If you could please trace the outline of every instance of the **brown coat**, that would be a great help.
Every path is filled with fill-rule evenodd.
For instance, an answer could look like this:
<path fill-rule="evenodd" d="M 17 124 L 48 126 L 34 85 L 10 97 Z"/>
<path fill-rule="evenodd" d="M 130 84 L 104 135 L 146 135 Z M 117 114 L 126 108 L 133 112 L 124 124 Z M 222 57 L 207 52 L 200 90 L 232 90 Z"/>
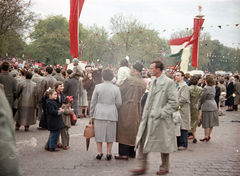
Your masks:
<path fill-rule="evenodd" d="M 143 95 L 146 89 L 146 82 L 142 79 L 140 75 L 135 75 L 126 79 L 123 84 L 120 85 L 120 88 L 122 100 L 122 106 L 119 110 L 119 113 L 117 127 L 117 137 L 116 142 L 127 145 L 131 146 L 135 146 L 136 135 L 137 135 L 139 125 L 141 121 L 141 117 L 140 113 L 141 109 L 140 102 L 141 104 L 141 98 Z"/>
<path fill-rule="evenodd" d="M 84 89 L 86 89 L 87 93 L 87 100 L 90 101 L 91 101 L 92 96 L 95 86 L 96 85 L 102 83 L 102 79 L 101 70 L 97 71 L 99 70 L 97 70 L 93 71 L 93 72 L 91 81 L 88 77 L 89 76 L 85 76 L 82 81 Z"/>
<path fill-rule="evenodd" d="M 69 127 L 70 129 L 71 125 L 71 117 L 70 117 L 73 113 L 73 111 L 65 104 L 63 104 L 61 108 L 64 109 L 64 113 L 62 113 L 62 116 L 63 122 L 65 126 L 65 127 Z"/>

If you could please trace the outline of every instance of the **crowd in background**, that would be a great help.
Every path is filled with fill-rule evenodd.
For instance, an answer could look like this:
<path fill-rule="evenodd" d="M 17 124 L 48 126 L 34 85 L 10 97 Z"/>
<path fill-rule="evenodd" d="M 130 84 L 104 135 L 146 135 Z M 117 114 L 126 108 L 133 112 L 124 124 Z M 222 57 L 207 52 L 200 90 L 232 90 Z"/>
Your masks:
<path fill-rule="evenodd" d="M 119 142 L 119 147 L 118 154 L 114 159 L 128 160 L 129 157 L 136 158 L 136 153 L 134 149 L 137 146 L 138 136 L 141 131 L 141 125 L 146 117 L 161 118 L 171 118 L 170 126 L 174 128 L 174 134 L 170 131 L 171 135 L 161 136 L 165 145 L 154 143 L 151 145 L 161 147 L 156 150 L 162 153 L 162 161 L 168 163 L 159 169 L 159 175 L 163 174 L 169 171 L 169 155 L 165 155 L 176 150 L 185 150 L 188 146 L 188 139 L 193 139 L 192 143 L 197 143 L 196 128 L 201 125 L 204 129 L 204 137 L 200 141 L 210 141 L 213 127 L 219 125 L 219 116 L 224 115 L 224 107 L 227 106 L 227 111 L 238 111 L 238 107 L 240 95 L 240 90 L 239 75 L 228 76 L 214 75 L 195 75 L 185 74 L 181 71 L 177 71 L 172 75 L 168 72 L 163 71 L 164 66 L 161 61 L 157 60 L 153 61 L 149 69 L 145 69 L 141 62 L 137 62 L 130 67 L 129 62 L 126 58 L 120 59 L 119 68 L 106 69 L 98 68 L 87 65 L 83 68 L 79 67 L 77 59 L 73 59 L 74 70 L 67 69 L 65 66 L 48 66 L 42 67 L 34 66 L 35 60 L 27 60 L 24 66 L 17 64 L 23 61 L 20 59 L 14 60 L 10 58 L 0 60 L 0 81 L 1 95 L 5 94 L 13 113 L 15 124 L 15 130 L 19 130 L 22 125 L 25 131 L 29 131 L 30 126 L 36 124 L 37 120 L 39 121 L 39 130 L 48 129 L 50 133 L 44 148 L 48 151 L 54 152 L 59 150 L 56 148 L 69 149 L 69 128 L 77 123 L 70 118 L 74 114 L 79 118 L 87 117 L 95 122 L 95 136 L 98 152 L 96 159 L 101 159 L 103 155 L 102 150 L 102 143 L 107 141 L 107 152 L 106 159 L 112 160 L 111 150 L 113 142 Z M 132 171 L 136 174 L 146 171 L 145 162 L 140 162 L 138 169 Z M 159 101 L 155 98 L 161 99 L 160 104 L 169 105 L 166 110 L 162 108 L 157 109 L 157 105 L 150 102 Z M 161 129 L 168 131 L 173 129 L 162 126 Z M 141 155 L 141 161 L 145 161 L 147 156 Z M 143 129 L 141 135 L 150 135 Z M 171 92 L 163 86 L 169 86 L 173 91 Z M 156 151 L 152 147 L 149 151 Z M 161 126 L 163 122 L 156 123 Z M 145 149 L 140 147 L 140 152 Z M 152 131 L 153 135 L 158 132 Z M 149 127 L 155 129 L 154 125 Z M 154 105 L 156 109 L 152 111 Z M 168 148 L 165 146 L 173 146 Z"/>

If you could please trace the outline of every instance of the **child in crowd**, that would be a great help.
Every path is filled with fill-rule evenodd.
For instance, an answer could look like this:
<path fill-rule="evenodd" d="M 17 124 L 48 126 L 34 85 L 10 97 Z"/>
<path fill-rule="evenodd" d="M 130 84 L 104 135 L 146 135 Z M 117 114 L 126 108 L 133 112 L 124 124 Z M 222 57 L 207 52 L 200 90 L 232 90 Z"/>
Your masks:
<path fill-rule="evenodd" d="M 220 99 L 220 109 L 219 116 L 224 115 L 223 112 L 223 107 L 225 106 L 225 102 L 226 92 L 221 92 Z"/>
<path fill-rule="evenodd" d="M 51 90 L 47 90 L 44 95 L 46 98 L 48 95 L 47 104 L 46 102 L 47 116 L 47 125 L 48 129 L 50 132 L 50 136 L 45 146 L 45 150 L 53 152 L 58 151 L 60 151 L 56 149 L 59 136 L 59 129 L 63 128 L 64 126 L 64 125 L 61 114 L 65 112 L 64 111 L 61 107 L 60 109 L 59 106 L 57 102 L 56 103 L 57 95 L 57 91 L 54 89 L 49 89 Z"/>
<path fill-rule="evenodd" d="M 62 119 L 64 124 L 64 128 L 61 128 L 60 131 L 62 142 L 62 148 L 66 150 L 69 148 L 69 140 L 70 138 L 69 133 L 68 131 L 71 126 L 71 117 L 70 117 L 73 113 L 74 109 L 71 109 L 71 107 L 73 100 L 72 96 L 67 96 L 63 101 L 62 107 L 61 107 L 64 111 L 64 113 L 62 113 Z"/>
<path fill-rule="evenodd" d="M 82 68 L 78 65 L 78 61 L 79 62 L 77 58 L 74 58 L 72 62 L 73 62 L 74 68 L 73 66 L 73 71 L 69 76 L 70 78 L 73 77 L 78 80 L 79 80 L 80 76 L 83 75 L 83 71 Z"/>

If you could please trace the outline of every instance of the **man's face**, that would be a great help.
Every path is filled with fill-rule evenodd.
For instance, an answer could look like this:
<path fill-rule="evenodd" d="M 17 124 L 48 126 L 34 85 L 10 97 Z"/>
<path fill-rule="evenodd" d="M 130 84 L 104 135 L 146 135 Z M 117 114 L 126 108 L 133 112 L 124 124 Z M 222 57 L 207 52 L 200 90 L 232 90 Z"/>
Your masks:
<path fill-rule="evenodd" d="M 150 65 L 150 71 L 149 71 L 152 76 L 156 76 L 158 72 L 160 69 L 158 69 L 160 68 L 156 69 L 156 63 L 154 63 Z"/>
<path fill-rule="evenodd" d="M 86 67 L 85 70 L 86 74 L 89 74 L 91 71 L 91 67 Z"/>
<path fill-rule="evenodd" d="M 184 77 L 180 75 L 182 74 L 179 72 L 177 72 L 175 78 L 177 83 L 181 83 L 179 82 L 183 81 Z"/>

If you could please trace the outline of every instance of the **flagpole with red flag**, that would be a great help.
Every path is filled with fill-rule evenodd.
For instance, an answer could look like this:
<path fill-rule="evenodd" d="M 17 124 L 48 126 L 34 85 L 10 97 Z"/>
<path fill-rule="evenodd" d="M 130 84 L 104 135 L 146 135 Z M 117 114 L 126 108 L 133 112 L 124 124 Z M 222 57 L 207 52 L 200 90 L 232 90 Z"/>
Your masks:
<path fill-rule="evenodd" d="M 203 23 L 205 19 L 203 19 L 204 15 L 200 14 L 198 15 L 194 18 L 194 32 L 193 39 L 194 41 L 192 49 L 192 66 L 197 68 L 198 66 L 198 57 L 199 41 L 200 31 L 202 27 Z M 199 8 L 199 12 L 203 11 L 202 10 L 202 6 L 199 5 L 198 8 Z"/>
<path fill-rule="evenodd" d="M 83 6 L 84 0 L 70 0 L 70 16 L 69 21 L 70 39 L 70 52 L 73 57 L 74 58 L 78 58 L 78 50 L 79 32 L 79 23 L 78 23 L 81 12 Z"/>

